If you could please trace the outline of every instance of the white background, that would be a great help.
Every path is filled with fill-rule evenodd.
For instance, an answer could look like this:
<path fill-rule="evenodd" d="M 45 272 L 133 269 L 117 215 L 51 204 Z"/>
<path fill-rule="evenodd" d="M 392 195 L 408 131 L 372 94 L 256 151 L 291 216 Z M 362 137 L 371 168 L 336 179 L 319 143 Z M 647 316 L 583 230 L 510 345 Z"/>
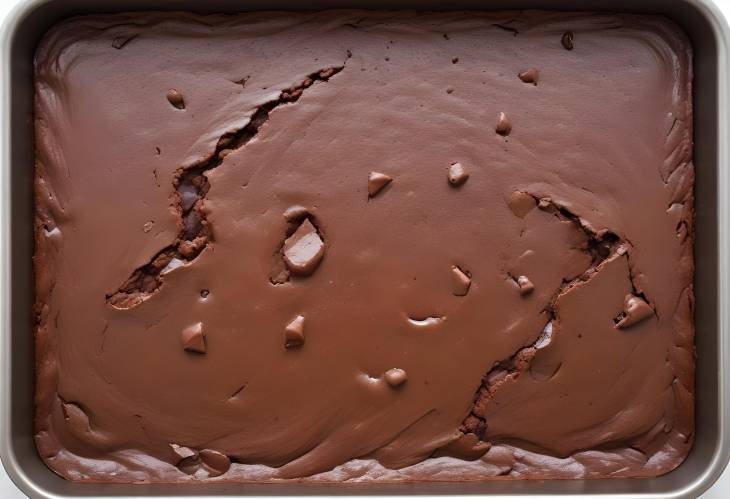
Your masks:
<path fill-rule="evenodd" d="M 728 468 L 715 485 L 702 496 L 702 499 L 725 499 L 730 498 L 730 468 Z M 21 499 L 25 497 L 13 484 L 7 475 L 4 468 L 0 465 L 0 499 Z M 23 0 L 0 0 L 0 21 L 3 20 L 8 11 Z M 726 17 L 730 18 L 730 0 L 714 0 L 723 12 Z"/>

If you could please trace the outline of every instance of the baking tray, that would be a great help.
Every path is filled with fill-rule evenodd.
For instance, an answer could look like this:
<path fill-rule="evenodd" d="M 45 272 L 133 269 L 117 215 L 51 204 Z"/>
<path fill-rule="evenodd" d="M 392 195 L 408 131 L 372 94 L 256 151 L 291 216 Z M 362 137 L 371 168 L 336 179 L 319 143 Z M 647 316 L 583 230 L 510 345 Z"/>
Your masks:
<path fill-rule="evenodd" d="M 0 39 L 3 111 L 1 133 L 3 154 L 0 158 L 0 315 L 0 405 L 2 425 L 0 432 L 0 458 L 12 480 L 29 496 L 48 498 L 95 496 L 179 496 L 294 495 L 475 494 L 515 496 L 594 495 L 605 497 L 641 498 L 697 497 L 715 481 L 727 463 L 730 451 L 728 434 L 730 371 L 728 291 L 729 280 L 730 178 L 728 167 L 730 83 L 728 73 L 730 30 L 712 0 L 488 0 L 311 0 L 304 5 L 294 0 L 107 0 L 22 0 L 5 22 Z M 534 8 L 561 10 L 613 11 L 662 14 L 674 20 L 690 35 L 694 48 L 694 98 L 696 197 L 696 343 L 698 359 L 696 377 L 696 435 L 693 449 L 681 467 L 661 477 L 642 479 L 523 481 L 495 481 L 480 483 L 351 484 L 261 484 L 141 485 L 79 484 L 64 480 L 47 469 L 36 452 L 33 440 L 34 387 L 33 324 L 32 309 L 34 286 L 31 258 L 33 243 L 32 175 L 33 171 L 33 54 L 40 37 L 56 21 L 75 14 L 137 10 L 187 10 L 204 13 L 255 10 L 316 10 L 329 8 L 413 8 L 422 10 L 473 9 L 488 10 Z"/>

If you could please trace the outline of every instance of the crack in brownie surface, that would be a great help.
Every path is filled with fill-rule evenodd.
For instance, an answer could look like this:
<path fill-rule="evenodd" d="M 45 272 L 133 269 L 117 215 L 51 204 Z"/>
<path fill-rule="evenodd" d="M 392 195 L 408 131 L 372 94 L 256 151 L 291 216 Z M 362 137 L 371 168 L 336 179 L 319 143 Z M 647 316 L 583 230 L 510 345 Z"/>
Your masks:
<path fill-rule="evenodd" d="M 589 224 L 566 208 L 555 203 L 548 198 L 541 198 L 528 193 L 535 201 L 540 209 L 552 214 L 559 219 L 569 221 L 585 238 L 585 245 L 580 249 L 592 257 L 590 266 L 573 279 L 565 280 L 552 296 L 543 312 L 547 317 L 547 321 L 537 338 L 528 345 L 521 348 L 508 358 L 497 362 L 484 376 L 480 387 L 475 395 L 473 407 L 461 426 L 462 433 L 473 433 L 481 440 L 486 440 L 485 434 L 488 424 L 485 415 L 485 409 L 501 386 L 514 380 L 523 373 L 530 369 L 532 361 L 541 349 L 549 345 L 553 338 L 553 322 L 557 317 L 556 302 L 576 284 L 590 280 L 601 268 L 602 262 L 622 256 L 629 257 L 627 244 L 611 231 L 605 230 L 598 233 L 592 229 Z"/>
<path fill-rule="evenodd" d="M 326 68 L 311 74 L 300 84 L 282 92 L 277 100 L 265 103 L 257 108 L 252 115 L 248 124 L 238 131 L 226 134 L 219 139 L 210 158 L 177 173 L 173 182 L 175 189 L 175 209 L 181 218 L 180 231 L 175 243 L 161 250 L 146 264 L 135 270 L 116 292 L 106 296 L 107 302 L 115 308 L 128 309 L 135 307 L 156 293 L 162 286 L 165 272 L 193 261 L 205 248 L 213 237 L 213 229 L 207 219 L 203 204 L 210 185 L 205 173 L 221 165 L 228 153 L 244 146 L 257 135 L 269 118 L 270 113 L 281 105 L 295 103 L 311 85 L 321 82 L 325 82 L 345 68 L 343 66 Z"/>

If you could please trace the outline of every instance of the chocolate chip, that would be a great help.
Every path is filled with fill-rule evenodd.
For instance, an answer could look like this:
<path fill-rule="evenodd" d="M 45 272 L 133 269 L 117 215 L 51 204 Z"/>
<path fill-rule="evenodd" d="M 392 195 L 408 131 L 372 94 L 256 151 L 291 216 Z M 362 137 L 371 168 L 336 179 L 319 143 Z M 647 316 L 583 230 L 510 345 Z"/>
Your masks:
<path fill-rule="evenodd" d="M 199 452 L 200 459 L 211 477 L 219 476 L 225 473 L 230 469 L 231 463 L 230 459 L 223 453 L 210 449 L 204 449 Z"/>
<path fill-rule="evenodd" d="M 524 296 L 530 294 L 534 290 L 534 286 L 530 279 L 524 275 L 517 278 L 517 283 L 519 287 L 520 294 Z"/>
<path fill-rule="evenodd" d="M 510 121 L 504 112 L 499 112 L 498 122 L 495 128 L 496 133 L 503 136 L 506 136 L 510 134 L 512 126 Z"/>
<path fill-rule="evenodd" d="M 469 275 L 457 266 L 452 266 L 452 291 L 455 296 L 465 296 L 468 292 L 470 288 L 471 283 L 471 279 Z"/>
<path fill-rule="evenodd" d="M 204 289 L 200 291 L 200 294 L 201 298 L 206 299 L 209 295 L 209 290 L 205 289 Z"/>
<path fill-rule="evenodd" d="M 620 329 L 629 327 L 654 315 L 654 311 L 649 304 L 640 297 L 628 293 L 625 298 L 623 311 L 617 319 L 615 319 L 615 327 Z"/>
<path fill-rule="evenodd" d="M 392 387 L 397 387 L 401 385 L 406 382 L 407 378 L 406 372 L 402 369 L 397 368 L 393 368 L 386 371 L 383 376 L 386 382 Z"/>
<path fill-rule="evenodd" d="M 197 452 L 187 447 L 181 446 L 173 443 L 169 444 L 171 451 L 173 464 L 177 465 L 179 463 L 183 460 L 192 457 L 197 456 Z"/>
<path fill-rule="evenodd" d="M 325 252 L 325 243 L 321 238 L 317 230 L 308 218 L 302 222 L 294 233 L 285 240 L 283 248 L 283 258 L 287 267 L 292 273 L 304 276 L 310 275 L 318 266 Z"/>
<path fill-rule="evenodd" d="M 376 172 L 370 172 L 368 180 L 368 194 L 369 198 L 375 197 L 385 186 L 392 182 L 393 178 L 389 176 L 382 173 Z"/>
<path fill-rule="evenodd" d="M 572 32 L 568 31 L 565 31 L 562 36 L 561 39 L 561 43 L 563 47 L 567 50 L 573 50 L 573 36 Z"/>
<path fill-rule="evenodd" d="M 178 462 L 176 465 L 179 470 L 189 475 L 195 475 L 200 467 L 200 460 L 198 454 L 186 458 Z"/>
<path fill-rule="evenodd" d="M 451 61 L 453 65 L 454 64 L 455 64 L 459 62 L 459 58 L 457 57 L 453 57 Z"/>
<path fill-rule="evenodd" d="M 535 68 L 531 68 L 521 72 L 517 75 L 521 81 L 525 83 L 531 83 L 537 85 L 539 77 L 539 71 Z"/>
<path fill-rule="evenodd" d="M 199 322 L 185 328 L 182 332 L 181 337 L 184 350 L 202 354 L 206 353 L 206 342 L 202 323 Z"/>
<path fill-rule="evenodd" d="M 170 89 L 166 96 L 171 105 L 178 109 L 185 109 L 185 105 L 183 96 L 178 90 L 174 89 Z"/>
<path fill-rule="evenodd" d="M 304 329 L 304 322 L 305 318 L 301 315 L 299 315 L 291 321 L 285 328 L 284 334 L 285 344 L 285 348 L 294 348 L 302 346 L 305 342 Z"/>
<path fill-rule="evenodd" d="M 519 191 L 513 191 L 508 197 L 506 201 L 509 208 L 516 217 L 523 218 L 533 209 L 538 205 L 535 198 L 527 193 Z"/>
<path fill-rule="evenodd" d="M 461 164 L 457 162 L 450 165 L 448 173 L 448 179 L 450 184 L 454 186 L 459 186 L 465 183 L 469 179 L 469 174 Z"/>

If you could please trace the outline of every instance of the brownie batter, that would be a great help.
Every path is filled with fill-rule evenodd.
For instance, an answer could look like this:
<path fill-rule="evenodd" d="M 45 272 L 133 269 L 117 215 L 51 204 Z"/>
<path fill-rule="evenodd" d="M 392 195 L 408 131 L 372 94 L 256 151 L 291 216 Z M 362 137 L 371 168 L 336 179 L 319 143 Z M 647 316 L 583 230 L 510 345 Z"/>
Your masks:
<path fill-rule="evenodd" d="M 683 33 L 667 19 L 647 16 L 541 12 L 451 13 L 329 11 L 202 16 L 180 13 L 136 13 L 73 18 L 51 29 L 36 55 L 36 445 L 49 468 L 70 480 L 104 482 L 278 481 L 398 481 L 629 477 L 656 476 L 678 467 L 691 447 L 694 434 L 692 77 L 690 44 Z"/>

